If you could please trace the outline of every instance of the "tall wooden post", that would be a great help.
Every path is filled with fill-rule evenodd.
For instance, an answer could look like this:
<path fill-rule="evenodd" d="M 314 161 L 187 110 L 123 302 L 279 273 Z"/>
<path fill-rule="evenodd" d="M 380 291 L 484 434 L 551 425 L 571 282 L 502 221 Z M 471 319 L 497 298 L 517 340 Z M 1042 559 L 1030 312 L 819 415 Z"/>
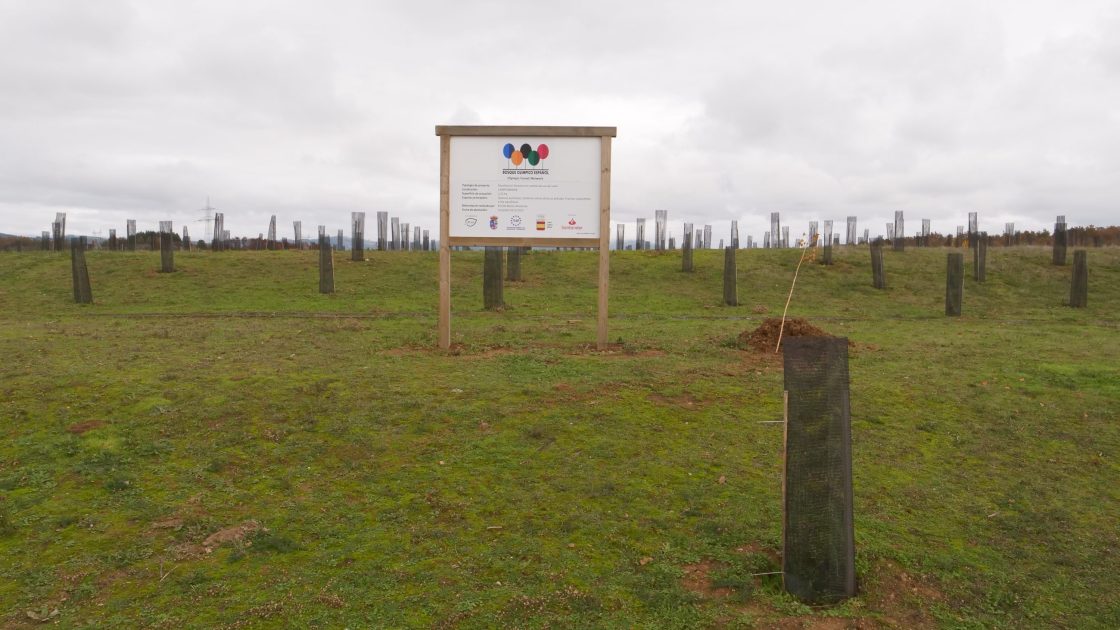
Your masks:
<path fill-rule="evenodd" d="M 437 336 L 439 349 L 447 350 L 450 346 L 451 333 L 450 324 L 450 283 L 451 267 L 449 237 L 450 205 L 449 189 L 450 183 L 450 135 L 440 135 L 440 219 L 439 252 L 439 284 Z"/>
<path fill-rule="evenodd" d="M 601 136 L 600 159 L 601 168 L 600 189 L 599 257 L 597 315 L 597 349 L 602 350 L 607 348 L 608 328 L 608 316 L 609 274 L 610 263 L 609 242 L 611 174 L 611 162 L 612 136 Z"/>

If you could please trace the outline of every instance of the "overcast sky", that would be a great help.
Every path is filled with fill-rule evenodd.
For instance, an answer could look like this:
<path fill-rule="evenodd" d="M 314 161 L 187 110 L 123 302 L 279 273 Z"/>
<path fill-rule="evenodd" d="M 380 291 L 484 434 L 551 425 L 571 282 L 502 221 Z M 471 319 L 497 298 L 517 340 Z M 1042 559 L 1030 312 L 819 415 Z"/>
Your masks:
<path fill-rule="evenodd" d="M 701 2 L 253 2 L 0 0 L 0 232 L 39 234 L 63 210 L 71 233 L 124 232 L 125 219 L 136 218 L 141 231 L 167 219 L 201 237 L 207 195 L 235 234 L 256 236 L 276 214 L 281 236 L 291 236 L 291 221 L 302 220 L 305 234 L 348 226 L 351 210 L 384 211 L 438 231 L 438 124 L 617 125 L 613 156 L 612 218 L 629 222 L 667 208 L 671 220 L 715 224 L 715 239 L 724 238 L 731 218 L 757 239 L 776 210 L 798 235 L 810 220 L 855 216 L 876 235 L 902 209 L 911 234 L 929 217 L 935 231 L 951 232 L 977 210 L 983 229 L 1000 233 L 1006 220 L 1034 230 L 1051 224 L 1058 213 L 1075 225 L 1120 223 L 1120 3 L 1111 1 L 871 1 Z"/>

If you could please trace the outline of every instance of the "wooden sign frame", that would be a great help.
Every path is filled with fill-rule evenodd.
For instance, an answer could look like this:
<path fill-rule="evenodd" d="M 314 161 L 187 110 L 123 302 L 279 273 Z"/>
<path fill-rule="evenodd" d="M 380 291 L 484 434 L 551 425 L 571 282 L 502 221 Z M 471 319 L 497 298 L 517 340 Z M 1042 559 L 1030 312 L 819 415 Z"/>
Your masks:
<path fill-rule="evenodd" d="M 612 140 L 616 135 L 616 127 L 509 126 L 440 126 L 435 127 L 435 133 L 440 139 L 440 225 L 438 342 L 439 349 L 449 349 L 451 339 L 451 296 L 450 247 L 455 246 L 527 246 L 599 248 L 596 346 L 601 350 L 607 347 L 607 320 L 608 314 L 611 148 Z M 450 187 L 451 139 L 456 136 L 515 137 L 579 137 L 600 139 L 600 193 L 599 233 L 597 238 L 541 238 L 450 236 Z"/>

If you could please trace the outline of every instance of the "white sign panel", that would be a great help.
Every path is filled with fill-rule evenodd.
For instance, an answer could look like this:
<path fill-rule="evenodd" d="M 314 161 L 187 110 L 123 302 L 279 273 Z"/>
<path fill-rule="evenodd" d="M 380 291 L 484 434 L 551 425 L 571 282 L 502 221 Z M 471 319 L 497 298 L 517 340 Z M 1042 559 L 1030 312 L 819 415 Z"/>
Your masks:
<path fill-rule="evenodd" d="M 601 163 L 601 140 L 597 137 L 540 137 L 454 136 L 450 139 L 449 233 L 452 237 L 552 238 L 599 238 Z"/>

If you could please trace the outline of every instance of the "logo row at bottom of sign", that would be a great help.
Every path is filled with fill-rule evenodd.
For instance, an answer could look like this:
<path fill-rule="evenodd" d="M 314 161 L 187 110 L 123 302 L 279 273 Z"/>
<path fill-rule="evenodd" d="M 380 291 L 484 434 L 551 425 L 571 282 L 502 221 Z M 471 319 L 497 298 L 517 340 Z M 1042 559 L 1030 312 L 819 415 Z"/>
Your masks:
<path fill-rule="evenodd" d="M 554 228 L 554 222 L 548 219 L 543 215 L 537 215 L 535 222 L 527 221 L 519 215 L 511 215 L 503 222 L 502 218 L 497 215 L 491 215 L 487 218 L 482 218 L 471 216 L 465 218 L 464 225 L 469 228 L 473 228 L 483 221 L 488 221 L 488 225 L 491 230 L 503 229 L 509 231 L 520 231 L 532 229 L 536 231 L 546 231 Z M 559 227 L 563 230 L 580 230 L 585 229 L 575 217 L 571 216 L 564 220 Z"/>

